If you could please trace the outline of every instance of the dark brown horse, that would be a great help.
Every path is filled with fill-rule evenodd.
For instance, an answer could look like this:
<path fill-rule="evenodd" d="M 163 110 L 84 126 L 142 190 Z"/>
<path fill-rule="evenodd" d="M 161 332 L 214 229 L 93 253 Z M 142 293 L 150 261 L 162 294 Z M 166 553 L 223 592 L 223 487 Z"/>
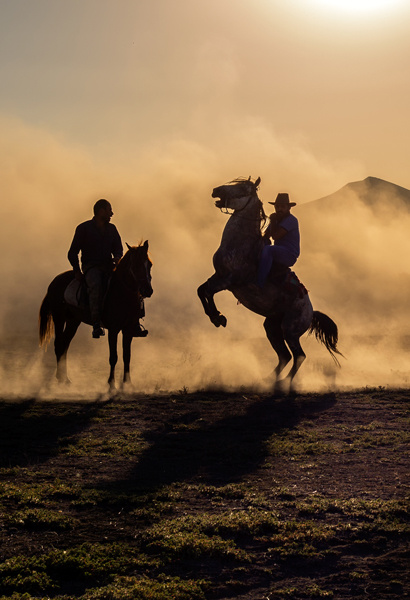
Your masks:
<path fill-rule="evenodd" d="M 148 255 L 148 240 L 143 244 L 131 247 L 127 244 L 128 250 L 112 273 L 104 300 L 102 321 L 104 326 L 108 331 L 110 375 L 108 381 L 110 388 L 115 388 L 115 367 L 118 361 L 117 346 L 118 335 L 121 330 L 123 337 L 123 355 L 124 369 L 123 382 L 130 382 L 130 370 L 131 344 L 134 330 L 141 315 L 139 309 L 142 303 L 143 298 L 149 298 L 153 292 L 151 284 L 151 261 Z M 50 284 L 46 295 L 40 308 L 39 319 L 39 329 L 40 345 L 47 343 L 51 338 L 54 324 L 54 345 L 57 362 L 56 378 L 60 383 L 70 383 L 67 374 L 66 357 L 69 346 L 81 322 L 91 324 L 89 312 L 86 307 L 78 307 L 68 304 L 64 298 L 66 288 L 74 278 L 74 271 L 68 271 L 57 275 Z"/>

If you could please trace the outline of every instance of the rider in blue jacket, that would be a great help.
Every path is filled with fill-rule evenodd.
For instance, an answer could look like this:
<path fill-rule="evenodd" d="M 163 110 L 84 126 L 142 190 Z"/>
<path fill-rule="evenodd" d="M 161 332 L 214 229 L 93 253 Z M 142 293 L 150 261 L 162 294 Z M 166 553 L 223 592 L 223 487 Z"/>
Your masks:
<path fill-rule="evenodd" d="M 275 212 L 270 215 L 270 223 L 263 236 L 268 243 L 263 249 L 259 265 L 258 274 L 258 283 L 259 287 L 263 288 L 265 284 L 273 262 L 289 267 L 293 266 L 296 262 L 300 254 L 300 241 L 299 226 L 297 218 L 290 213 L 290 209 L 297 204 L 289 201 L 289 195 L 286 193 L 279 193 L 276 198 L 275 202 L 268 202 L 275 206 Z M 271 237 L 274 241 L 274 245 L 269 245 Z"/>

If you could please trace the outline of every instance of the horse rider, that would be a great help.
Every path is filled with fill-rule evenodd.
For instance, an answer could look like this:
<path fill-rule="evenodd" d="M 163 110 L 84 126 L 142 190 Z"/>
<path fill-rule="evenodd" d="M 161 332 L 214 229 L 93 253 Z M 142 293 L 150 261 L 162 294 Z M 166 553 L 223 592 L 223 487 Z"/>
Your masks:
<path fill-rule="evenodd" d="M 120 236 L 115 225 L 110 222 L 113 213 L 111 205 L 106 199 L 100 199 L 95 204 L 93 208 L 94 215 L 92 219 L 79 224 L 76 229 L 68 254 L 68 259 L 73 268 L 76 279 L 81 282 L 85 280 L 88 291 L 90 309 L 93 328 L 92 337 L 99 338 L 105 334 L 101 320 L 102 316 L 103 299 L 111 273 L 123 255 L 123 248 Z M 134 335 L 136 337 L 145 337 L 148 332 L 142 329 L 138 321 Z M 81 251 L 81 269 L 78 255 Z M 142 307 L 138 306 L 136 310 L 140 311 Z"/>
<path fill-rule="evenodd" d="M 269 224 L 263 236 L 264 240 L 267 244 L 263 248 L 259 265 L 257 282 L 259 287 L 263 288 L 265 284 L 273 262 L 289 267 L 293 266 L 296 262 L 300 254 L 300 239 L 298 219 L 290 213 L 291 207 L 295 206 L 296 202 L 290 202 L 288 193 L 279 193 L 276 198 L 275 202 L 268 202 L 275 206 L 275 212 L 269 216 Z M 274 245 L 270 245 L 270 237 L 274 240 Z"/>

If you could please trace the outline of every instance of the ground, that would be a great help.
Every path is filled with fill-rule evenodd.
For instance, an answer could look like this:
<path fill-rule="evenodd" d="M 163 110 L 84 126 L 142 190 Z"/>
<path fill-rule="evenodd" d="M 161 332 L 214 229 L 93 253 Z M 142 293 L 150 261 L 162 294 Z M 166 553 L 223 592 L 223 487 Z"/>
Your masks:
<path fill-rule="evenodd" d="M 403 599 L 409 594 L 408 463 L 408 409 L 410 390 L 375 389 L 275 398 L 243 390 L 237 393 L 210 391 L 190 393 L 185 389 L 170 395 L 147 396 L 131 394 L 86 402 L 4 399 L 0 404 L 0 516 L 0 599 L 55 598 L 93 600 L 239 599 L 243 600 L 335 598 Z"/>

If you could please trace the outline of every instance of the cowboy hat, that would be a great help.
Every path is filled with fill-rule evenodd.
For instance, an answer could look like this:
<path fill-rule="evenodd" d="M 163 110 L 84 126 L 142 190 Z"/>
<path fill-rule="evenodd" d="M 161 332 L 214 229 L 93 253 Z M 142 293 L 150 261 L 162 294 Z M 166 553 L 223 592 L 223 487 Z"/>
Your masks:
<path fill-rule="evenodd" d="M 270 204 L 275 205 L 278 201 L 288 204 L 290 208 L 291 207 L 295 206 L 297 204 L 294 202 L 290 202 L 288 193 L 278 193 L 275 202 L 267 202 Z"/>

